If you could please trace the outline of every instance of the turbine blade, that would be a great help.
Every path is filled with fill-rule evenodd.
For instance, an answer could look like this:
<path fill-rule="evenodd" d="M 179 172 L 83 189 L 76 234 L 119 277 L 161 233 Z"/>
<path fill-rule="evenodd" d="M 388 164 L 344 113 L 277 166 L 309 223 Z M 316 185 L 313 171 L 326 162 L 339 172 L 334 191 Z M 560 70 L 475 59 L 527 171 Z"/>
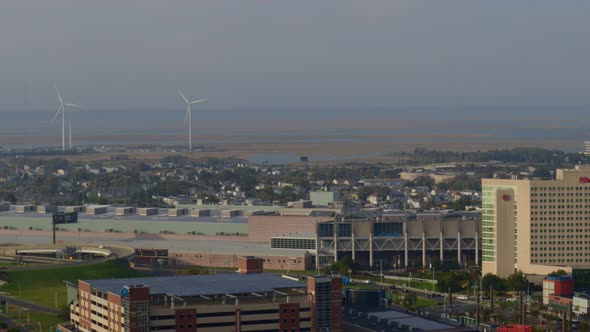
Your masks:
<path fill-rule="evenodd" d="M 177 89 L 177 91 L 182 98 L 185 102 L 185 103 L 190 104 L 186 97 L 181 93 L 179 89 Z"/>
<path fill-rule="evenodd" d="M 63 101 L 59 91 L 56 85 L 54 85 L 56 91 L 61 104 L 63 105 Z"/>
<path fill-rule="evenodd" d="M 64 104 L 65 106 L 72 107 L 81 107 L 81 105 L 75 104 Z"/>
<path fill-rule="evenodd" d="M 199 99 L 201 100 L 197 100 L 190 103 L 190 104 L 194 104 L 204 102 L 208 100 L 209 99 Z"/>
<path fill-rule="evenodd" d="M 63 110 L 64 106 L 62 103 L 58 109 L 53 118 L 51 121 L 53 123 L 59 115 L 62 110 Z"/>
<path fill-rule="evenodd" d="M 190 103 L 188 107 L 187 106 L 187 110 L 186 112 L 184 121 L 186 122 L 188 121 L 189 113 L 190 113 L 192 109 Z"/>

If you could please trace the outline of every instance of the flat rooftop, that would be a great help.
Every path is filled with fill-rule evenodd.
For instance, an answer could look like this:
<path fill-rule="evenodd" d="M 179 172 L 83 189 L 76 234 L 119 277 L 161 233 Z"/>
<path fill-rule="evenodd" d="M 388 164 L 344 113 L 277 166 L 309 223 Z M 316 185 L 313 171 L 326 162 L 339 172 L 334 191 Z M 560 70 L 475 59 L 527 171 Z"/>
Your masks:
<path fill-rule="evenodd" d="M 102 214 L 88 214 L 85 212 L 78 212 L 78 220 L 116 220 L 120 222 L 131 221 L 146 221 L 153 222 L 164 221 L 187 222 L 211 222 L 238 223 L 245 224 L 249 221 L 246 216 L 238 216 L 230 218 L 221 217 L 221 210 L 215 210 L 211 209 L 211 216 L 201 217 L 195 217 L 190 215 L 174 216 L 168 216 L 168 208 L 158 208 L 158 214 L 149 216 L 141 216 L 134 213 L 122 216 L 117 216 L 115 212 L 117 207 L 109 206 L 100 206 L 107 207 L 107 212 Z M 51 220 L 52 213 L 37 213 L 36 211 L 21 213 L 16 213 L 16 205 L 11 205 L 9 211 L 4 211 L 0 212 L 0 217 L 21 218 L 35 218 Z M 66 206 L 59 206 L 58 211 L 63 212 Z"/>
<path fill-rule="evenodd" d="M 219 273 L 221 274 L 200 275 L 157 277 L 113 279 L 82 280 L 95 288 L 108 292 L 119 294 L 121 289 L 125 286 L 136 285 L 142 285 L 150 287 L 150 295 L 163 294 L 181 297 L 201 296 L 227 294 L 259 293 L 270 292 L 277 289 L 294 288 L 305 288 L 306 284 L 274 274 L 266 273 L 253 273 L 249 274 L 233 273 Z"/>

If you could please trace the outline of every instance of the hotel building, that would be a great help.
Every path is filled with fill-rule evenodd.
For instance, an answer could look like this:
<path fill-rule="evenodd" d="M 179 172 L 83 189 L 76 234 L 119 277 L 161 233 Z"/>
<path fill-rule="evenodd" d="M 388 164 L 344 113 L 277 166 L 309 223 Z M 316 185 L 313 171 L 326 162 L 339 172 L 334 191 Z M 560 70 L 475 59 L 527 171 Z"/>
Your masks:
<path fill-rule="evenodd" d="M 519 270 L 527 274 L 547 274 L 558 269 L 571 273 L 573 268 L 585 269 L 590 267 L 590 165 L 578 165 L 573 169 L 557 169 L 555 180 L 518 180 L 482 179 L 482 268 L 484 274 L 491 273 L 505 277 Z"/>

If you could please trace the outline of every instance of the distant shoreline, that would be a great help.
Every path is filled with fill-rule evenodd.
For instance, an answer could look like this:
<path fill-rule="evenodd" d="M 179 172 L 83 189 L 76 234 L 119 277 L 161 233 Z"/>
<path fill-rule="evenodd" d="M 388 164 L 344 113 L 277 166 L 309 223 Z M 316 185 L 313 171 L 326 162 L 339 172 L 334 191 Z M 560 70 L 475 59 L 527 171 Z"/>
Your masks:
<path fill-rule="evenodd" d="M 394 158 L 390 154 L 398 152 L 412 152 L 416 147 L 444 151 L 480 151 L 521 147 L 534 147 L 575 152 L 583 150 L 583 142 L 575 140 L 515 140 L 473 139 L 468 135 L 457 135 L 449 137 L 449 135 L 423 135 L 420 142 L 411 142 L 412 138 L 407 136 L 402 142 L 399 135 L 374 135 L 370 141 L 324 141 L 324 137 L 308 136 L 305 142 L 291 142 L 280 136 L 257 137 L 256 143 L 247 142 L 250 137 L 241 137 L 243 142 L 233 136 L 231 142 L 224 142 L 221 136 L 195 136 L 192 144 L 204 146 L 206 151 L 191 151 L 169 148 L 160 150 L 127 152 L 110 151 L 61 156 L 60 154 L 34 157 L 44 159 L 62 157 L 72 160 L 99 160 L 109 159 L 111 155 L 126 154 L 131 159 L 157 159 L 170 155 L 182 155 L 196 158 L 203 157 L 228 158 L 233 157 L 261 163 L 266 159 L 272 163 L 286 163 L 299 162 L 299 156 L 307 156 L 311 162 L 346 162 L 353 161 L 376 162 L 392 162 Z M 141 137 L 111 136 L 108 142 L 94 145 L 86 144 L 86 147 L 97 146 L 137 148 L 140 144 L 160 145 L 173 144 L 180 148 L 184 142 L 185 137 L 178 135 L 174 136 Z M 21 148 L 30 143 L 29 148 L 40 143 L 39 137 L 13 137 L 8 140 L 0 135 L 4 150 L 17 140 Z M 122 140 L 135 140 L 131 138 L 146 139 L 144 143 L 116 144 Z M 56 141 L 56 137 L 43 137 L 42 142 Z M 85 139 L 92 140 L 97 137 L 90 136 Z M 60 145 L 52 144 L 51 146 L 57 149 Z M 206 143 L 209 141 L 216 141 L 216 143 Z"/>

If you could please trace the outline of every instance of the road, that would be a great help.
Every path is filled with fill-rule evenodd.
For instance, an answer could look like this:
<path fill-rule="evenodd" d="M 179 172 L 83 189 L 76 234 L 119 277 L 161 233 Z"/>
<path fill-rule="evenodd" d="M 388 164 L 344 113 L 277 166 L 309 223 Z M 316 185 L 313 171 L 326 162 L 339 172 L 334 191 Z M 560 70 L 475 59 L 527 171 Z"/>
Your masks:
<path fill-rule="evenodd" d="M 51 314 L 56 314 L 60 312 L 59 310 L 39 305 L 25 301 L 17 299 L 13 297 L 5 296 L 0 297 L 0 298 L 5 299 L 6 299 L 7 303 L 7 304 L 11 304 L 24 308 L 35 311 Z"/>

